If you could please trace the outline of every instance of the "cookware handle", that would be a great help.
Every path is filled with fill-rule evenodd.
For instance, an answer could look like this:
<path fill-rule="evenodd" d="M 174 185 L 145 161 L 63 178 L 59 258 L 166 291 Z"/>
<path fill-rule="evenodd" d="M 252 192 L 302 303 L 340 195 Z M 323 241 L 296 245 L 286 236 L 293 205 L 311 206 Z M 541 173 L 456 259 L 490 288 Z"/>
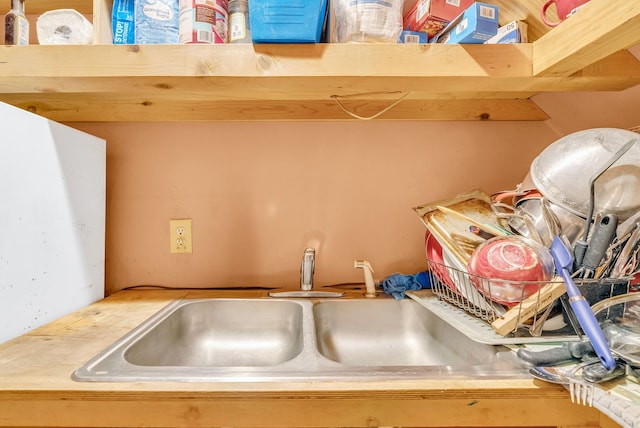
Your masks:
<path fill-rule="evenodd" d="M 584 297 L 580 293 L 576 286 L 567 269 L 563 268 L 560 273 L 564 280 L 567 290 L 571 307 L 577 318 L 582 329 L 589 339 L 593 347 L 596 354 L 605 368 L 612 371 L 616 366 L 616 362 L 612 355 L 611 350 L 606 340 L 598 322 L 589 304 Z"/>
<path fill-rule="evenodd" d="M 565 342 L 560 346 L 539 351 L 534 351 L 525 347 L 517 350 L 517 355 L 521 361 L 535 366 L 540 366 L 557 365 L 569 361 L 581 359 L 589 354 L 593 354 L 593 347 L 589 341 L 581 341 L 577 342 Z"/>
<path fill-rule="evenodd" d="M 588 278 L 592 277 L 594 272 L 600 264 L 604 256 L 616 233 L 618 222 L 618 216 L 614 214 L 605 214 L 596 225 L 591 238 L 589 242 L 587 250 L 583 260 L 583 266 L 585 270 L 584 277 Z"/>
<path fill-rule="evenodd" d="M 560 22 L 555 22 L 551 21 L 547 18 L 546 13 L 547 9 L 553 4 L 555 4 L 555 0 L 548 0 L 543 6 L 541 12 L 541 17 L 544 23 L 549 26 L 552 27 L 558 26 Z"/>

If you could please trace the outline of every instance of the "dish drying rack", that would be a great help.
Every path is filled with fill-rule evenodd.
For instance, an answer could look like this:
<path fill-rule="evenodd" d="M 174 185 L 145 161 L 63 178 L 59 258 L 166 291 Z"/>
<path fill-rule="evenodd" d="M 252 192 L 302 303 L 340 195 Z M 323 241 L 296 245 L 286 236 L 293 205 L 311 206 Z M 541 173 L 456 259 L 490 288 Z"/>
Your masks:
<path fill-rule="evenodd" d="M 430 298 L 424 293 L 414 292 L 408 293 L 410 297 L 431 310 L 474 340 L 484 343 L 495 344 L 517 344 L 553 342 L 578 339 L 583 335 L 577 323 L 563 322 L 571 316 L 565 315 L 566 309 L 559 310 L 555 304 L 556 300 L 565 292 L 564 284 L 559 277 L 547 282 L 533 281 L 503 281 L 471 275 L 466 271 L 431 260 L 427 259 L 430 267 L 431 291 L 437 299 Z M 575 280 L 585 298 L 592 304 L 604 299 L 629 292 L 629 278 L 623 278 L 612 280 Z M 498 303 L 503 296 L 494 295 L 495 284 L 508 282 L 513 286 L 531 294 L 527 297 L 523 294 L 520 298 L 521 302 L 508 306 Z M 550 322 L 553 315 L 561 326 L 552 330 L 534 329 L 537 323 Z M 543 318 L 544 310 L 550 306 L 556 306 L 547 319 Z M 616 317 L 616 313 L 604 313 L 599 317 L 606 318 Z M 474 284 L 480 284 L 483 292 Z"/>

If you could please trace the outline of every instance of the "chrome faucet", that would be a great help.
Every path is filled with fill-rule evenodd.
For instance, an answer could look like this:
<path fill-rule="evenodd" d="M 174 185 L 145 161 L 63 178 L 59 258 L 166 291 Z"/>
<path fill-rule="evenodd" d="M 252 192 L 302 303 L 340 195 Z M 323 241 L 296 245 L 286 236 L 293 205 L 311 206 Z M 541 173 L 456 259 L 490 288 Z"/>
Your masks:
<path fill-rule="evenodd" d="M 301 264 L 300 273 L 300 289 L 303 291 L 309 291 L 313 289 L 313 279 L 315 263 L 315 249 L 311 248 L 306 248 L 304 252 Z"/>
<path fill-rule="evenodd" d="M 313 291 L 313 280 L 315 265 L 315 248 L 306 248 L 303 255 L 300 270 L 300 290 L 292 291 L 280 291 L 276 292 L 272 291 L 268 293 L 270 297 L 291 297 L 295 298 L 300 297 L 312 298 L 329 297 L 341 297 L 345 294 L 344 292 L 326 291 Z"/>

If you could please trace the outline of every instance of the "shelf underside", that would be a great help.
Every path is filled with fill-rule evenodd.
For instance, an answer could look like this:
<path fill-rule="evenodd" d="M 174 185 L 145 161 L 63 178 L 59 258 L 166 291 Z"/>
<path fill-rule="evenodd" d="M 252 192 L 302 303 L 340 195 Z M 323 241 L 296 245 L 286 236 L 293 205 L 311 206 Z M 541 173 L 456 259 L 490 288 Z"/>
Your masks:
<path fill-rule="evenodd" d="M 4 49 L 6 61 L 0 64 L 0 100 L 58 121 L 275 120 L 330 120 L 353 119 L 345 110 L 362 117 L 372 116 L 394 105 L 378 119 L 467 120 L 544 120 L 548 117 L 529 99 L 539 92 L 588 91 L 616 91 L 640 84 L 640 62 L 626 50 L 618 52 L 570 76 L 533 76 L 531 68 L 533 44 L 518 45 L 325 45 L 123 46 L 34 46 Z"/>

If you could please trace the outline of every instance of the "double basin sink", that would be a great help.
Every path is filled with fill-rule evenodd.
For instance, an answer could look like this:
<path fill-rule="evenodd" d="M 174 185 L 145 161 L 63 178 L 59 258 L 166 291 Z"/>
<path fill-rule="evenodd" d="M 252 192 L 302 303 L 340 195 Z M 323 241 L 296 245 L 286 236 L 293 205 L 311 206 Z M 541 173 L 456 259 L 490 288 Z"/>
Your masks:
<path fill-rule="evenodd" d="M 261 381 L 405 378 L 435 379 L 442 378 L 508 378 L 528 376 L 512 352 L 503 346 L 478 343 L 466 337 L 430 311 L 413 300 L 373 299 L 334 299 L 212 298 L 193 300 L 177 300 L 171 303 L 93 358 L 72 374 L 73 379 L 80 381 Z"/>

